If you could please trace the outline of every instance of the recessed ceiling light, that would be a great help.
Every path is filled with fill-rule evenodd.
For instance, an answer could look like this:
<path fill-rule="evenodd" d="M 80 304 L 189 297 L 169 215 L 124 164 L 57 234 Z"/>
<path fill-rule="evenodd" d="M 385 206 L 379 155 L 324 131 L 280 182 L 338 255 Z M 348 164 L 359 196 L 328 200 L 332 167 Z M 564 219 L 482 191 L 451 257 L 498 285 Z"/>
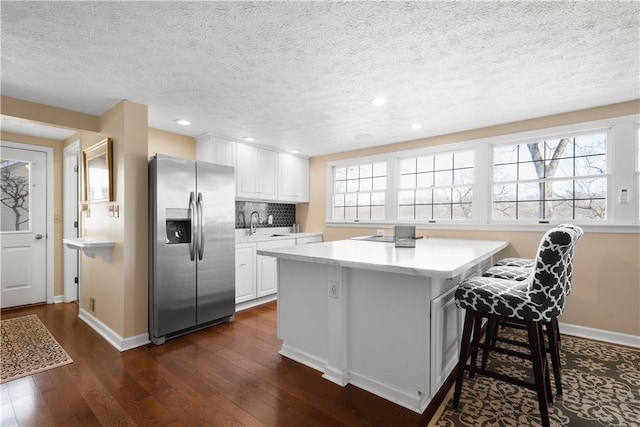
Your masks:
<path fill-rule="evenodd" d="M 251 137 L 243 137 L 242 139 L 247 142 L 251 142 L 255 141 L 255 138 Z"/>
<path fill-rule="evenodd" d="M 289 152 L 292 153 L 297 154 L 295 153 L 300 153 L 300 150 L 298 149 L 290 149 Z"/>
<path fill-rule="evenodd" d="M 411 128 L 414 129 L 418 129 L 422 127 L 421 123 L 415 123 L 411 125 Z"/>
<path fill-rule="evenodd" d="M 179 125 L 183 126 L 187 126 L 191 124 L 188 120 L 184 119 L 176 119 L 173 121 Z"/>
<path fill-rule="evenodd" d="M 372 104 L 376 106 L 380 106 L 386 103 L 386 99 L 382 98 L 383 97 L 379 97 L 372 100 Z"/>

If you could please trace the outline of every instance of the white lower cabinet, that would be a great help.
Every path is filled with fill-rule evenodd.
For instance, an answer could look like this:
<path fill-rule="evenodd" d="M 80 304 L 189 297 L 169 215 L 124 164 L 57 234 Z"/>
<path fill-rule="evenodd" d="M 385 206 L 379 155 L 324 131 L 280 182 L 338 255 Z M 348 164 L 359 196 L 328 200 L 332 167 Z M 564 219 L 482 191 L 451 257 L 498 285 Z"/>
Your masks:
<path fill-rule="evenodd" d="M 283 239 L 263 241 L 252 243 L 236 243 L 236 304 L 243 304 L 239 309 L 246 308 L 275 299 L 265 298 L 278 292 L 278 267 L 277 258 L 257 255 L 256 250 L 279 248 L 311 243 L 322 242 L 322 236 L 313 236 L 311 237 L 294 237 Z M 256 304 L 252 304 L 251 300 L 258 300 L 264 298 Z"/>
<path fill-rule="evenodd" d="M 435 393 L 444 382 L 455 367 L 459 357 L 459 351 L 461 343 L 462 327 L 464 312 L 455 305 L 455 294 L 456 288 L 454 287 L 442 295 L 431 301 L 431 325 L 432 343 L 437 343 L 431 347 L 431 392 Z"/>
<path fill-rule="evenodd" d="M 236 304 L 247 301 L 252 300 L 256 298 L 256 276 L 255 271 L 256 251 L 256 247 L 253 242 L 248 244 L 238 244 L 235 251 L 236 259 L 236 267 L 235 290 Z"/>
<path fill-rule="evenodd" d="M 256 295 L 258 298 L 272 294 L 277 292 L 277 282 L 278 284 L 277 275 L 278 274 L 277 267 L 277 259 L 273 257 L 268 257 L 257 255 L 257 291 Z"/>
<path fill-rule="evenodd" d="M 278 281 L 277 258 L 257 255 L 257 291 L 256 295 L 258 298 L 276 293 Z M 257 250 L 278 248 L 296 245 L 296 239 L 285 239 L 287 240 L 282 240 L 259 242 L 257 244 Z"/>

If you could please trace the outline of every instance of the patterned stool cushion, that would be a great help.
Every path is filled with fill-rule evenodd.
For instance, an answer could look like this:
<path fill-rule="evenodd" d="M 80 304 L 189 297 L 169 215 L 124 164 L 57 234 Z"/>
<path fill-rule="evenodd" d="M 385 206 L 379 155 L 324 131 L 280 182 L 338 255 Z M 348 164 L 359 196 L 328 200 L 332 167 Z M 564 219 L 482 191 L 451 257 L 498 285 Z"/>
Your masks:
<path fill-rule="evenodd" d="M 489 277 L 503 279 L 520 281 L 528 279 L 534 269 L 530 268 L 517 267 L 497 265 L 490 268 L 482 275 L 485 277 Z"/>
<path fill-rule="evenodd" d="M 511 258 L 504 258 L 496 262 L 495 266 L 504 266 L 524 268 L 533 268 L 535 265 L 535 259 L 525 258 L 509 257 Z M 561 224 L 556 228 L 566 228 L 571 230 L 576 233 L 576 240 L 579 240 L 583 234 L 583 230 L 581 227 L 571 224 Z"/>
<path fill-rule="evenodd" d="M 540 243 L 533 271 L 527 279 L 519 281 L 487 277 L 473 277 L 462 282 L 458 287 L 455 294 L 456 305 L 461 308 L 526 321 L 549 321 L 558 317 L 563 312 L 566 298 L 569 289 L 570 273 L 570 253 L 578 237 L 578 232 L 569 228 L 553 228 L 545 233 Z"/>
<path fill-rule="evenodd" d="M 497 262 L 494 266 L 504 266 L 524 268 L 533 268 L 535 263 L 535 259 L 521 258 L 504 258 Z"/>

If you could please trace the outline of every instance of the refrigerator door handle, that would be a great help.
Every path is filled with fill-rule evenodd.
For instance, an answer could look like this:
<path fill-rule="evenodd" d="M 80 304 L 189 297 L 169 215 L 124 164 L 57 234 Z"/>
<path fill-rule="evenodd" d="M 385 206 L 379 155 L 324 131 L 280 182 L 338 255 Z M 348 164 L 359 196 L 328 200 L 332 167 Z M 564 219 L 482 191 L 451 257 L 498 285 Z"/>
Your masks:
<path fill-rule="evenodd" d="M 205 225 L 203 212 L 204 210 L 204 206 L 202 193 L 198 193 L 197 201 L 198 215 L 198 225 L 199 229 L 198 238 L 199 236 L 198 243 L 198 255 L 199 261 L 203 259 L 205 240 Z"/>
<path fill-rule="evenodd" d="M 191 233 L 190 256 L 191 260 L 194 261 L 196 252 L 196 232 L 197 228 L 196 223 L 196 208 L 195 193 L 190 191 L 189 210 L 189 214 L 191 222 Z"/>

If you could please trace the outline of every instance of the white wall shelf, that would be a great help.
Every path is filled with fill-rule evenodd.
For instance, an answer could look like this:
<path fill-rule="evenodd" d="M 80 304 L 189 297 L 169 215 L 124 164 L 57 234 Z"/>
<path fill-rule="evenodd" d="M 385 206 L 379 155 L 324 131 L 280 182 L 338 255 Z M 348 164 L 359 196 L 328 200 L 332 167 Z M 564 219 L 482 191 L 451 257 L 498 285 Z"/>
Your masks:
<path fill-rule="evenodd" d="M 110 257 L 111 249 L 115 244 L 115 242 L 88 238 L 69 238 L 67 239 L 63 239 L 63 243 L 69 248 L 73 249 L 80 250 L 88 257 L 92 258 L 96 255 L 100 256 L 105 263 L 110 263 Z"/>

